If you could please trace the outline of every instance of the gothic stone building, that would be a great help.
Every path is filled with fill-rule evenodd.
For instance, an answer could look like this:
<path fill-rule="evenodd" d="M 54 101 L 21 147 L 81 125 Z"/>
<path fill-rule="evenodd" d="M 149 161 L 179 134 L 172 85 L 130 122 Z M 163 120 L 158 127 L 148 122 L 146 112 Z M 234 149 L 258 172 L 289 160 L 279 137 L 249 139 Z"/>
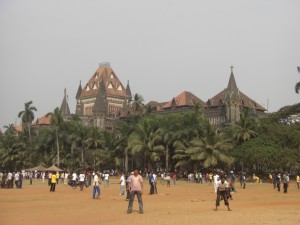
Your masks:
<path fill-rule="evenodd" d="M 233 72 L 232 67 L 231 68 L 231 72 L 227 88 L 222 91 L 210 99 L 206 103 L 191 93 L 185 91 L 178 95 L 168 102 L 160 103 L 153 101 L 149 102 L 147 105 L 154 109 L 159 113 L 163 114 L 168 113 L 185 111 L 195 107 L 195 104 L 200 104 L 204 110 L 207 116 L 210 123 L 217 126 L 223 126 L 236 123 L 240 121 L 240 114 L 243 109 L 248 109 L 251 116 L 261 116 L 265 114 L 267 110 L 262 106 L 247 96 L 238 89 Z"/>
<path fill-rule="evenodd" d="M 82 87 L 80 83 L 76 96 L 76 115 L 87 125 L 100 127 L 107 130 L 113 129 L 114 122 L 121 117 L 125 117 L 130 113 L 129 102 L 132 98 L 129 82 L 125 88 L 111 67 L 109 63 L 101 63 L 85 86 Z M 181 93 L 167 102 L 161 102 L 151 101 L 146 106 L 154 109 L 156 113 L 164 114 L 178 112 L 182 112 L 193 109 L 197 105 L 201 106 L 207 116 L 210 123 L 217 126 L 223 126 L 236 123 L 240 121 L 240 114 L 243 109 L 249 109 L 251 116 L 260 116 L 265 114 L 267 110 L 262 106 L 247 96 L 238 89 L 231 66 L 231 72 L 227 88 L 205 102 L 190 92 L 185 91 Z M 61 106 L 61 111 L 66 119 L 70 118 L 71 114 L 68 106 L 66 92 Z"/>
<path fill-rule="evenodd" d="M 120 81 L 118 77 L 111 67 L 109 63 L 101 63 L 86 85 L 83 88 L 80 83 L 76 96 L 76 113 L 86 125 L 91 125 L 103 128 L 109 130 L 113 128 L 113 124 L 120 110 L 130 101 L 132 97 L 128 81 L 126 89 Z"/>

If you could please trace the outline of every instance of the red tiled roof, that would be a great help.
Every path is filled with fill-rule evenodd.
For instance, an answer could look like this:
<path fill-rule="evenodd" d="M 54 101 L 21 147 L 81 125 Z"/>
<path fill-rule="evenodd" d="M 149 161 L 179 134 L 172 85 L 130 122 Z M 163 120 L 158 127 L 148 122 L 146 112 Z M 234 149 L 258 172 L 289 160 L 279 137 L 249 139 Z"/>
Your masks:
<path fill-rule="evenodd" d="M 197 101 L 203 106 L 205 106 L 205 104 L 203 101 L 193 94 L 191 92 L 183 91 L 182 93 L 175 97 L 170 101 L 163 105 L 161 108 L 164 109 L 172 108 L 173 106 L 176 107 L 184 107 L 189 106 L 187 107 L 195 106 L 195 104 Z"/>
<path fill-rule="evenodd" d="M 103 79 L 104 83 L 106 87 L 106 94 L 109 96 L 115 96 L 126 97 L 126 90 L 115 73 L 114 72 L 111 67 L 107 66 L 102 66 L 98 68 L 97 68 L 96 72 L 95 72 L 86 85 L 82 88 L 82 92 L 81 93 L 80 98 L 85 98 L 96 97 L 97 94 L 99 89 L 99 82 Z M 119 89 L 120 86 L 122 90 L 117 90 Z M 113 77 L 111 77 L 111 74 L 113 74 Z M 108 88 L 110 86 L 113 88 Z"/>
<path fill-rule="evenodd" d="M 47 118 L 46 115 L 42 117 L 41 117 L 36 120 L 35 125 L 51 125 L 51 120 L 52 116 L 50 114 Z"/>

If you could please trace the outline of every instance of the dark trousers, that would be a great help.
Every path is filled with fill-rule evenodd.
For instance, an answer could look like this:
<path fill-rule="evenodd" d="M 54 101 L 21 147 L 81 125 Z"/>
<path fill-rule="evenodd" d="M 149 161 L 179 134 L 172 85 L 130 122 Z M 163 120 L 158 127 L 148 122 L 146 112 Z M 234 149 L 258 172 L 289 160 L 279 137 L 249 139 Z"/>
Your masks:
<path fill-rule="evenodd" d="M 283 185 L 284 193 L 287 193 L 288 185 L 288 183 L 284 183 Z"/>
<path fill-rule="evenodd" d="M 229 204 L 226 191 L 218 191 L 217 193 L 216 206 L 219 206 L 220 205 L 220 201 L 223 200 L 224 200 L 225 205 L 229 205 Z"/>
<path fill-rule="evenodd" d="M 150 184 L 150 195 L 154 194 L 155 193 L 154 188 L 154 183 L 153 182 L 149 182 Z"/>
<path fill-rule="evenodd" d="M 134 201 L 135 195 L 137 195 L 139 206 L 139 211 L 142 212 L 143 212 L 143 204 L 141 195 L 141 191 L 131 191 L 130 193 L 130 197 L 128 207 L 128 212 L 131 212 L 132 211 L 133 201 Z"/>
<path fill-rule="evenodd" d="M 277 182 L 277 188 L 279 192 L 280 190 L 280 182 Z"/>
<path fill-rule="evenodd" d="M 56 183 L 51 183 L 50 190 L 50 192 L 55 192 L 55 189 Z"/>

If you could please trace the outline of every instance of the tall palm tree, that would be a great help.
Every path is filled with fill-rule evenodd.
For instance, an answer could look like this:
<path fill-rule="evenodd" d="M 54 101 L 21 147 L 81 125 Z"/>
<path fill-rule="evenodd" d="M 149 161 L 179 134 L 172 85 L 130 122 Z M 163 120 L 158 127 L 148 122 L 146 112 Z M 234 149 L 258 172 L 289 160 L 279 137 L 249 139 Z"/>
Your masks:
<path fill-rule="evenodd" d="M 51 123 L 55 128 L 56 139 L 57 155 L 57 165 L 59 168 L 60 162 L 60 152 L 59 143 L 58 130 L 59 126 L 64 122 L 62 113 L 58 107 L 56 107 L 53 112 L 50 112 L 46 114 L 46 118 L 47 117 L 51 116 Z"/>
<path fill-rule="evenodd" d="M 295 90 L 297 94 L 300 92 L 300 81 L 298 82 L 297 82 L 295 86 Z M 300 72 L 300 67 L 297 67 L 299 74 Z"/>
<path fill-rule="evenodd" d="M 224 139 L 222 134 L 219 130 L 214 128 L 210 125 L 207 125 L 206 135 L 202 138 L 197 138 L 193 139 L 190 143 L 191 146 L 187 149 L 186 153 L 190 155 L 192 160 L 203 162 L 204 168 L 213 167 L 220 163 L 224 163 L 229 165 L 233 162 L 232 158 L 226 155 L 226 151 L 231 150 L 233 146 L 230 139 Z"/>
<path fill-rule="evenodd" d="M 119 122 L 116 127 L 116 135 L 117 141 L 116 146 L 117 146 L 115 150 L 118 152 L 122 152 L 124 155 L 124 165 L 125 173 L 126 175 L 129 170 L 128 169 L 128 139 L 131 134 L 134 130 L 134 125 L 131 120 L 123 121 L 124 120 L 120 121 Z"/>
<path fill-rule="evenodd" d="M 255 123 L 254 119 L 250 117 L 248 109 L 246 109 L 242 112 L 241 112 L 239 124 L 238 122 L 237 127 L 237 131 L 236 135 L 237 145 L 241 146 L 244 142 L 248 141 L 253 138 L 255 138 L 259 135 L 253 130 L 254 123 Z M 242 160 L 241 164 L 242 168 L 242 173 L 244 170 L 244 156 L 245 154 L 242 155 Z"/>
<path fill-rule="evenodd" d="M 34 119 L 34 111 L 37 111 L 36 107 L 32 106 L 33 101 L 28 101 L 30 102 L 25 103 L 25 108 L 24 110 L 19 112 L 18 115 L 19 119 L 20 117 L 22 121 L 22 124 L 26 127 L 27 127 L 29 134 L 30 147 L 32 151 L 32 139 L 31 135 L 30 126 L 32 123 Z M 30 163 L 31 161 L 31 152 L 30 154 Z"/>

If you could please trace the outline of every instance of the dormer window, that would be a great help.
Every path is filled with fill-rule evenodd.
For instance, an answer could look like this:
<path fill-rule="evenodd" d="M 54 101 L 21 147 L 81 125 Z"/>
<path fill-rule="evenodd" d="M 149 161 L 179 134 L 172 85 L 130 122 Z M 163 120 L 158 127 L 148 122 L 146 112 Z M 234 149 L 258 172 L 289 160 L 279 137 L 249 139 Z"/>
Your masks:
<path fill-rule="evenodd" d="M 112 89 L 113 87 L 112 83 L 110 82 L 107 87 L 107 88 Z"/>
<path fill-rule="evenodd" d="M 109 78 L 113 79 L 114 77 L 113 73 L 111 73 L 109 77 Z"/>
<path fill-rule="evenodd" d="M 117 90 L 122 91 L 123 89 L 122 85 L 120 83 L 117 89 Z"/>

